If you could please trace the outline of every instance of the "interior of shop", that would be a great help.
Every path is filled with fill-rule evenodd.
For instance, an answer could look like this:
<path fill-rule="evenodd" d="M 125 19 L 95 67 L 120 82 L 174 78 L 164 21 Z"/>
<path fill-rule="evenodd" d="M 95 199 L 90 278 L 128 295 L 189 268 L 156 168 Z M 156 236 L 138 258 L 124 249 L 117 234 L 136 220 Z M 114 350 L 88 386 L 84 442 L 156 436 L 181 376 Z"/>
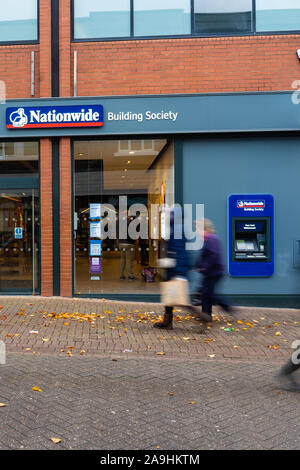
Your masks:
<path fill-rule="evenodd" d="M 80 294 L 158 294 L 162 274 L 158 268 L 157 261 L 165 247 L 164 234 L 164 207 L 174 204 L 174 145 L 171 139 L 124 140 L 84 140 L 74 141 L 74 294 Z"/>
<path fill-rule="evenodd" d="M 4 179 L 6 188 L 0 189 L 0 292 L 29 292 L 36 293 L 39 289 L 39 213 L 39 193 L 37 189 L 29 188 L 26 182 L 26 178 L 37 175 L 39 170 L 39 148 L 37 141 L 1 141 L 0 146 L 0 188 Z"/>

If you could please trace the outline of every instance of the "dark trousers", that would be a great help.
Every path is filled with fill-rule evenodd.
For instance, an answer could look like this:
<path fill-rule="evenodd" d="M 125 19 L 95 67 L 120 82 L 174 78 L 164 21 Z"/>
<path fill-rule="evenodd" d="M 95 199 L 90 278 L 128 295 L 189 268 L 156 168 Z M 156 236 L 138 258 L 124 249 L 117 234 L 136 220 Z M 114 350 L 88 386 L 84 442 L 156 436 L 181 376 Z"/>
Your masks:
<path fill-rule="evenodd" d="M 220 305 L 225 311 L 229 311 L 229 306 L 221 297 L 217 297 L 214 293 L 216 285 L 220 280 L 223 276 L 214 276 L 212 277 L 204 277 L 203 281 L 202 290 L 202 311 L 210 315 L 212 314 L 212 308 L 213 304 Z"/>
<path fill-rule="evenodd" d="M 281 368 L 280 373 L 281 376 L 288 376 L 294 372 L 298 369 L 300 368 L 300 364 L 295 364 L 291 361 L 290 361 Z"/>

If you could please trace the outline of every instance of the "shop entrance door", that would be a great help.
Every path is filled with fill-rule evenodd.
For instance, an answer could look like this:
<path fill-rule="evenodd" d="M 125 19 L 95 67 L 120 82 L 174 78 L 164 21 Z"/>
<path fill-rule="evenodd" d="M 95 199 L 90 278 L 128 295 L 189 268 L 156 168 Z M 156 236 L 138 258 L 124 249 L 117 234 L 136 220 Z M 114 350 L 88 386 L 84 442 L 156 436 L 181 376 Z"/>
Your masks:
<path fill-rule="evenodd" d="M 35 294 L 39 288 L 39 206 L 38 191 L 35 189 L 20 189 L 0 190 L 0 293 L 7 293 L 11 292 L 22 293 L 31 293 Z"/>

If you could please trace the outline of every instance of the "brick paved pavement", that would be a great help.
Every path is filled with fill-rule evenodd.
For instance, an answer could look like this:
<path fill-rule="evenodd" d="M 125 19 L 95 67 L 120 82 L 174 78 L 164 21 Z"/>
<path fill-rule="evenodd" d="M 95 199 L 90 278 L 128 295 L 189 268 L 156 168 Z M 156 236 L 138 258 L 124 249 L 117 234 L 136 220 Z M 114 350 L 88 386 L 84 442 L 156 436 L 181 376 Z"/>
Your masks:
<path fill-rule="evenodd" d="M 267 361 L 283 361 L 291 355 L 291 343 L 296 339 L 300 339 L 300 310 L 249 308 L 240 308 L 236 318 L 224 315 L 215 308 L 214 321 L 204 334 L 199 334 L 201 327 L 197 322 L 193 321 L 187 312 L 176 310 L 173 331 L 158 330 L 153 328 L 153 322 L 157 321 L 164 308 L 158 304 L 142 304 L 111 302 L 98 300 L 27 297 L 0 298 L 0 340 L 5 341 L 8 352 L 49 353 L 76 355 L 81 354 L 94 354 L 124 356 L 152 357 L 161 352 L 168 358 L 181 356 L 201 359 L 205 359 L 214 354 L 214 360 L 225 360 L 252 359 Z"/>
<path fill-rule="evenodd" d="M 91 300 L 30 297 L 1 297 L 0 302 L 0 339 L 5 341 L 7 349 L 7 364 L 0 366 L 0 403 L 7 405 L 0 408 L 0 449 L 190 449 L 296 449 L 300 446 L 298 394 L 281 389 L 274 376 L 280 365 L 291 356 L 291 342 L 299 338 L 300 310 L 240 308 L 236 318 L 223 316 L 216 308 L 213 325 L 201 335 L 199 326 L 185 311 L 177 311 L 173 331 L 160 331 L 152 327 L 162 311 L 162 305 L 134 304 Z M 60 444 L 51 443 L 50 437 L 61 438 Z M 35 386 L 43 391 L 39 392 L 31 390 Z"/>
<path fill-rule="evenodd" d="M 59 357 L 55 355 L 30 356 L 20 353 L 9 353 L 7 365 L 0 367 L 0 401 L 7 405 L 0 408 L 0 449 L 128 449 L 160 450 L 243 449 L 300 449 L 299 394 L 279 390 L 273 376 L 277 368 L 274 364 L 235 362 L 215 362 L 180 359 L 176 361 L 164 358 L 136 359 L 121 358 L 115 361 L 97 356 Z M 61 443 L 53 444 L 50 437 L 61 439 Z M 42 392 L 32 391 L 34 386 L 39 388 Z"/>

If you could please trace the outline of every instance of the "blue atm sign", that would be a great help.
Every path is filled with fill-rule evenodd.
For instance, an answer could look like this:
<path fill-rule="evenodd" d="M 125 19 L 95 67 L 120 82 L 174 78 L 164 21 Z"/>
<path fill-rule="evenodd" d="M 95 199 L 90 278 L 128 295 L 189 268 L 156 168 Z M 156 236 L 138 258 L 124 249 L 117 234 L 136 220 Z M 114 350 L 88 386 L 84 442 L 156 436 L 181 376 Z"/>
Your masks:
<path fill-rule="evenodd" d="M 6 111 L 6 125 L 7 129 L 47 128 L 78 127 L 99 127 L 103 126 L 103 105 L 77 105 L 75 106 L 63 106 L 19 107 L 8 107 Z"/>

